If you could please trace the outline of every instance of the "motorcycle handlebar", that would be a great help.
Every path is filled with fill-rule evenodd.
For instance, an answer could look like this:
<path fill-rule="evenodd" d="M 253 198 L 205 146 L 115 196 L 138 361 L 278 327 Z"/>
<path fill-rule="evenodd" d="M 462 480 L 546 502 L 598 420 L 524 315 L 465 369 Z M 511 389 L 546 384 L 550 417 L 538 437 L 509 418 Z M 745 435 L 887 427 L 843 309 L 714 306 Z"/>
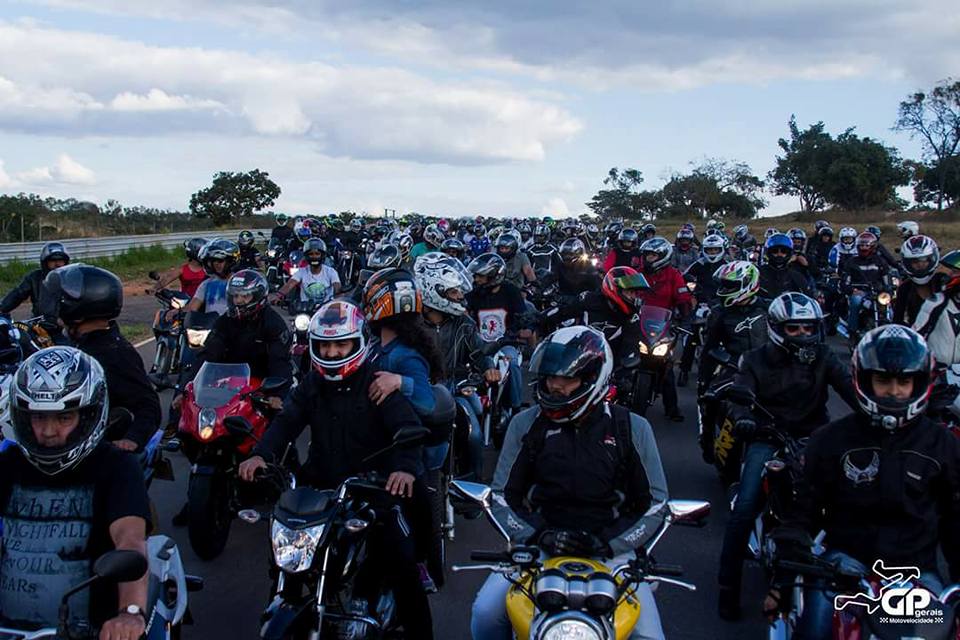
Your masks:
<path fill-rule="evenodd" d="M 511 562 L 512 558 L 509 553 L 500 551 L 472 551 L 469 558 L 473 561 L 482 562 Z"/>

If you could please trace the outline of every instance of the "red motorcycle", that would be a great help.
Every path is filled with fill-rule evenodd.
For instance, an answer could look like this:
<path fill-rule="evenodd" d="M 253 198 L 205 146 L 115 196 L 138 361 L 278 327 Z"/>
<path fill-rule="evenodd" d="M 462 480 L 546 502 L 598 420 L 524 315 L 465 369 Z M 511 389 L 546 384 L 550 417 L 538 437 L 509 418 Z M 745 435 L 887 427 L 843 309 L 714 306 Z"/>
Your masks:
<path fill-rule="evenodd" d="M 192 464 L 188 488 L 188 530 L 191 546 L 200 558 L 208 560 L 218 556 L 225 547 L 233 518 L 242 506 L 255 502 L 257 497 L 238 483 L 236 472 L 237 465 L 247 457 L 268 426 L 266 394 L 281 389 L 286 383 L 283 379 L 270 377 L 262 381 L 252 378 L 248 364 L 227 364 L 207 362 L 202 365 L 194 379 L 184 387 L 179 426 L 180 447 Z M 249 426 L 245 431 L 231 430 L 224 421 L 231 417 L 244 419 Z"/>

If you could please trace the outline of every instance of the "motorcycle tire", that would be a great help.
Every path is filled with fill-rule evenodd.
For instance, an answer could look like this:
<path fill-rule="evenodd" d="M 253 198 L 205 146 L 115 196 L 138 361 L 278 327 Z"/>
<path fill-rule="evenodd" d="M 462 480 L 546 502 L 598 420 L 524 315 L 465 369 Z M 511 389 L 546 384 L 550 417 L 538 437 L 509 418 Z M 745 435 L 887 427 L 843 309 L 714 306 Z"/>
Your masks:
<path fill-rule="evenodd" d="M 427 568 L 437 588 L 442 588 L 446 575 L 446 538 L 444 530 L 444 524 L 446 509 L 445 488 L 446 484 L 444 475 L 441 469 L 427 471 L 427 484 L 429 491 L 431 526 L 430 540 L 427 552 Z"/>
<path fill-rule="evenodd" d="M 157 352 L 155 359 L 155 370 L 154 372 L 162 376 L 166 376 L 170 374 L 172 365 L 173 355 L 172 350 L 165 341 L 158 341 L 156 346 Z"/>
<path fill-rule="evenodd" d="M 652 398 L 654 390 L 654 380 L 652 374 L 645 372 L 641 372 L 636 375 L 634 379 L 630 407 L 631 411 L 642 417 L 644 417 L 648 408 L 652 403 Z"/>
<path fill-rule="evenodd" d="M 226 545 L 233 518 L 230 508 L 229 478 L 222 473 L 200 475 L 196 474 L 190 476 L 188 491 L 188 533 L 191 547 L 201 560 L 212 560 L 222 553 Z"/>

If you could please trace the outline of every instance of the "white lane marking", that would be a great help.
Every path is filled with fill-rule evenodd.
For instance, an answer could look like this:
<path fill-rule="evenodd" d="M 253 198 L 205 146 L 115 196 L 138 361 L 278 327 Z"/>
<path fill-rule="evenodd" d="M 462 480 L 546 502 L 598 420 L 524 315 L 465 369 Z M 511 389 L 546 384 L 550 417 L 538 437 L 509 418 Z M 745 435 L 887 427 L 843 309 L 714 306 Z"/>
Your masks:
<path fill-rule="evenodd" d="M 155 339 L 154 337 L 150 337 L 132 345 L 135 349 L 138 349 L 148 344 L 149 343 L 154 341 Z"/>

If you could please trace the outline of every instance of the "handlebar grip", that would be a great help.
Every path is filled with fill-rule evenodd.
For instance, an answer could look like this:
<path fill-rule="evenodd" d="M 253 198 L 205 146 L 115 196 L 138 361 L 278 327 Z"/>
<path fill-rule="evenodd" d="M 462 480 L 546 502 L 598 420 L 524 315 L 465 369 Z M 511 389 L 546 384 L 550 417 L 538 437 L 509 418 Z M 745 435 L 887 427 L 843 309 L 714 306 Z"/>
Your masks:
<path fill-rule="evenodd" d="M 470 555 L 471 560 L 479 562 L 508 562 L 512 560 L 510 554 L 502 551 L 472 551 Z"/>
<path fill-rule="evenodd" d="M 650 573 L 652 573 L 668 577 L 679 577 L 683 575 L 683 569 L 680 565 L 672 564 L 660 564 L 658 563 L 650 568 Z"/>

